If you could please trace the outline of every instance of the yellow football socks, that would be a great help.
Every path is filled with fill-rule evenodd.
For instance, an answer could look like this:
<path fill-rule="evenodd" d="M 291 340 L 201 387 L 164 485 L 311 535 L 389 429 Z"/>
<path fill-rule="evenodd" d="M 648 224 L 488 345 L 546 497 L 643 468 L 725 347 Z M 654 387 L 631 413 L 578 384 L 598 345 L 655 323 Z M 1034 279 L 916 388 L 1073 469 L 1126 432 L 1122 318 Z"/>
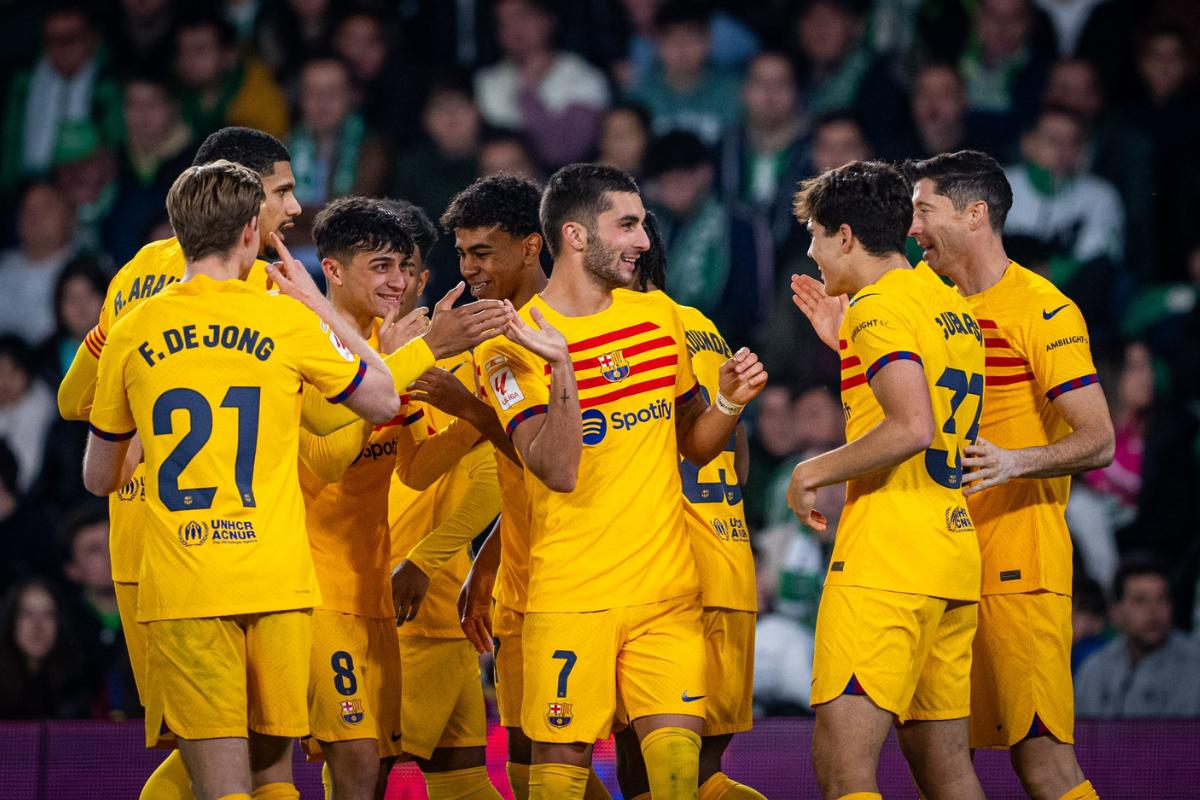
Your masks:
<path fill-rule="evenodd" d="M 322 767 L 321 776 L 325 800 L 332 800 L 333 796 L 333 783 L 332 774 L 327 760 Z"/>
<path fill-rule="evenodd" d="M 547 763 L 549 764 L 535 764 L 530 767 L 529 800 L 583 800 L 586 790 L 590 769 L 564 764 Z"/>
<path fill-rule="evenodd" d="M 272 782 L 253 789 L 251 796 L 253 800 L 299 800 L 300 796 L 299 792 L 295 786 L 291 783 L 285 782 Z"/>
<path fill-rule="evenodd" d="M 652 731 L 641 739 L 641 749 L 646 766 L 648 780 L 654 800 L 696 800 L 698 795 L 699 756 L 702 738 L 691 730 L 675 727 L 663 727 Z"/>
<path fill-rule="evenodd" d="M 429 772 L 424 774 L 429 800 L 501 800 L 501 796 L 491 784 L 485 766 L 481 766 L 445 772 Z"/>
<path fill-rule="evenodd" d="M 528 800 L 529 796 L 530 774 L 530 765 L 508 761 L 506 765 L 506 771 L 514 800 Z"/>
<path fill-rule="evenodd" d="M 606 787 L 594 770 L 590 770 L 584 796 L 584 800 L 611 800 L 611 795 Z"/>
<path fill-rule="evenodd" d="M 764 796 L 752 788 L 734 781 L 722 772 L 717 772 L 701 785 L 699 792 L 700 800 L 767 800 Z"/>
<path fill-rule="evenodd" d="M 882 800 L 882 794 L 875 792 L 856 792 L 849 794 L 840 796 L 837 800 Z"/>
<path fill-rule="evenodd" d="M 172 750 L 165 760 L 160 764 L 147 780 L 140 795 L 140 800 L 192 800 L 190 777 L 179 750 Z"/>
<path fill-rule="evenodd" d="M 1087 779 L 1062 795 L 1058 800 L 1099 800 L 1099 795 L 1091 783 Z"/>

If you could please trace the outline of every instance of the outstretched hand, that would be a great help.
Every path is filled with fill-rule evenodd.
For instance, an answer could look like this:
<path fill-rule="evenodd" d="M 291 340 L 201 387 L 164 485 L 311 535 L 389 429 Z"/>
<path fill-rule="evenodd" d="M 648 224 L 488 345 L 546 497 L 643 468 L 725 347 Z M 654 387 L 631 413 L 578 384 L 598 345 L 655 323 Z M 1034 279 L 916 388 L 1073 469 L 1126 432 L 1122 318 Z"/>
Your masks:
<path fill-rule="evenodd" d="M 793 302 L 797 307 L 809 320 L 821 341 L 835 351 L 839 351 L 839 339 L 838 332 L 843 318 L 849 306 L 849 299 L 845 294 L 832 297 L 826 294 L 824 284 L 810 276 L 793 274 L 791 278 L 791 286 L 793 293 Z"/>
<path fill-rule="evenodd" d="M 280 261 L 268 264 L 266 270 L 268 277 L 268 287 L 277 286 L 282 294 L 297 300 L 318 314 L 322 314 L 328 305 L 326 298 L 321 293 L 315 282 L 303 264 L 292 256 L 276 232 L 270 234 L 273 246 L 280 257 Z"/>
<path fill-rule="evenodd" d="M 501 333 L 508 316 L 504 302 L 497 300 L 478 300 L 455 308 L 454 304 L 464 291 L 466 284 L 461 281 L 436 304 L 425 339 L 436 358 L 440 359 L 463 352 Z"/>
<path fill-rule="evenodd" d="M 379 330 L 379 337 L 380 349 L 385 355 L 389 355 L 412 340 L 424 334 L 429 328 L 428 308 L 422 306 L 411 311 L 401 318 L 397 319 L 399 309 L 398 305 L 382 319 Z"/>
<path fill-rule="evenodd" d="M 570 359 L 568 344 L 565 336 L 550 324 L 537 307 L 530 307 L 530 314 L 537 328 L 530 326 L 519 317 L 509 301 L 505 301 L 510 316 L 504 330 L 504 335 L 512 341 L 552 364 L 569 363 Z"/>

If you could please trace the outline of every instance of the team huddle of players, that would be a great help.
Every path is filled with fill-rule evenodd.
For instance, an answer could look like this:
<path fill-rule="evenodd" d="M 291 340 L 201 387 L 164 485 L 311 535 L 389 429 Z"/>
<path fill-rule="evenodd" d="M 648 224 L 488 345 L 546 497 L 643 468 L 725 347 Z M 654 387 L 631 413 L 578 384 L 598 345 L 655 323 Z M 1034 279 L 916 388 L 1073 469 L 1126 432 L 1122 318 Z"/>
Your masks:
<path fill-rule="evenodd" d="M 592 744 L 616 731 L 621 789 L 628 798 L 761 798 L 720 771 L 731 736 L 750 728 L 755 614 L 754 568 L 740 495 L 748 458 L 739 416 L 768 380 L 753 352 L 731 349 L 709 320 L 665 296 L 665 250 L 632 178 L 608 166 L 568 165 L 541 190 L 517 177 L 481 178 L 454 198 L 439 221 L 457 250 L 464 282 L 428 311 L 418 307 L 437 230 L 421 210 L 402 201 L 350 197 L 331 202 L 315 217 L 313 235 L 328 289 L 324 296 L 282 240 L 298 213 L 287 149 L 265 133 L 230 127 L 210 136 L 167 196 L 174 238 L 148 245 L 112 280 L 98 326 L 88 335 L 58 392 L 62 415 L 92 424 L 83 477 L 90 491 L 110 496 L 114 581 L 146 719 L 146 745 L 177 744 L 143 789 L 143 798 L 292 798 L 291 742 L 324 761 L 327 797 L 380 798 L 396 760 L 417 760 L 431 798 L 498 798 L 485 770 L 485 713 L 476 651 L 494 650 L 499 716 L 509 735 L 508 781 L 516 798 L 608 798 L 590 765 Z M 814 665 L 814 764 L 824 797 L 879 798 L 874 767 L 892 724 L 925 797 L 982 797 L 968 747 L 1007 747 L 1031 797 L 1095 797 L 1074 759 L 1069 661 L 1071 556 L 1063 515 L 1070 474 L 1109 459 L 1113 438 L 1078 309 L 1049 283 L 1006 259 L 998 237 L 1012 196 L 995 161 L 968 151 L 910 165 L 909 176 L 883 163 L 855 163 L 804 182 L 795 202 L 825 282 L 794 278 L 794 300 L 826 344 L 840 351 L 848 444 L 796 466 L 788 503 L 813 528 L 826 522 L 812 506 L 819 486 L 847 482 L 847 498 L 819 612 Z M 912 270 L 902 254 L 910 232 L 926 250 L 926 262 Z M 473 562 L 469 544 L 499 514 Z M 548 279 L 540 264 L 543 246 L 555 264 Z M 476 300 L 454 306 L 465 285 Z"/>

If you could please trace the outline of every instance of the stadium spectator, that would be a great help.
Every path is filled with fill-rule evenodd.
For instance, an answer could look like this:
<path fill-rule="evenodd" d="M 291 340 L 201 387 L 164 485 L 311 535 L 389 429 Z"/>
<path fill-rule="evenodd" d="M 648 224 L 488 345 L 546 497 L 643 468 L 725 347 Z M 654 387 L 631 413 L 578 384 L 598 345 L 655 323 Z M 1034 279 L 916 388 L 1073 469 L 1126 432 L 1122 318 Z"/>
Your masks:
<path fill-rule="evenodd" d="M 603 74 L 576 54 L 553 49 L 556 19 L 550 5 L 542 0 L 499 0 L 494 7 L 498 40 L 504 57 L 499 63 L 479 70 L 475 77 L 476 96 L 484 119 L 491 125 L 523 133 L 540 164 L 552 169 L 582 159 L 594 148 L 599 132 L 602 115 L 610 100 L 608 86 Z"/>
<path fill-rule="evenodd" d="M 802 105 L 814 117 L 841 111 L 856 111 L 862 120 L 868 136 L 874 141 L 892 135 L 902 125 L 905 114 L 904 92 L 893 78 L 887 61 L 872 52 L 865 37 L 865 16 L 868 5 L 864 0 L 814 0 L 803 7 L 795 21 L 796 44 L 803 66 L 801 85 Z"/>
<path fill-rule="evenodd" d="M 175 31 L 174 73 L 181 86 L 179 98 L 183 116 L 199 140 L 223 126 L 244 126 L 260 129 L 282 139 L 286 136 L 289 124 L 286 98 L 264 64 L 253 56 L 239 56 L 236 31 L 223 17 L 213 14 L 198 14 L 182 21 Z"/>
<path fill-rule="evenodd" d="M 659 217 L 671 267 L 665 289 L 676 302 L 698 308 L 716 324 L 719 330 L 738 331 L 744 338 L 758 324 L 762 290 L 770 285 L 773 275 L 770 240 L 765 226 L 725 203 L 715 190 L 715 173 L 710 152 L 694 134 L 678 131 L 653 140 L 647 158 L 645 191 Z"/>
<path fill-rule="evenodd" d="M 691 132 L 708 145 L 714 145 L 728 126 L 737 121 L 740 109 L 740 90 L 735 73 L 711 60 L 712 42 L 711 13 L 705 5 L 687 0 L 667 0 L 658 10 L 655 17 L 655 41 L 660 59 L 643 77 L 629 86 L 626 96 L 645 107 L 650 112 L 654 133 L 661 135 L 677 129 Z"/>
<path fill-rule="evenodd" d="M 116 141 L 121 129 L 119 88 L 109 74 L 108 64 L 99 31 L 83 3 L 66 3 L 51 9 L 42 22 L 42 50 L 33 66 L 17 72 L 8 83 L 0 144 L 0 193 L 11 196 L 22 181 L 43 176 L 52 165 L 60 128 L 65 122 L 94 121 L 109 141 Z"/>
<path fill-rule="evenodd" d="M 20 492 L 17 487 L 18 464 L 12 451 L 4 441 L 0 439 L 0 542 L 7 556 L 0 566 L 0 593 L 16 582 L 31 575 L 49 575 L 58 573 L 61 566 L 60 554 L 54 545 L 53 537 L 47 534 L 52 528 L 43 503 Z M 74 472 L 79 473 L 77 460 Z M 1 666 L 0 675 L 4 674 Z"/>
<path fill-rule="evenodd" d="M 0 674 L 5 677 L 0 683 L 0 719 L 68 719 L 86 717 L 88 711 L 86 686 L 81 676 L 75 643 L 65 620 L 60 602 L 49 582 L 45 578 L 33 577 L 21 581 L 8 589 L 0 606 Z"/>
<path fill-rule="evenodd" d="M 0 333 L 16 334 L 31 344 L 39 342 L 52 333 L 54 325 L 52 298 L 53 288 L 60 271 L 75 253 L 75 221 L 73 211 L 61 192 L 48 184 L 34 184 L 25 191 L 19 207 L 16 222 L 18 246 L 0 255 L 0 280 L 6 288 L 6 302 L 0 306 Z"/>
<path fill-rule="evenodd" d="M 113 149 L 102 137 L 96 126 L 88 121 L 65 122 L 59 132 L 59 140 L 55 148 L 53 177 L 55 185 L 74 209 L 76 220 L 75 241 L 81 248 L 104 252 L 104 229 L 112 214 L 117 193 L 117 162 Z"/>
<path fill-rule="evenodd" d="M 88 682 L 93 715 L 114 714 L 136 714 L 139 704 L 118 611 L 109 550 L 109 523 L 106 509 L 93 503 L 71 511 L 66 518 L 62 534 L 63 572 L 70 588 L 62 609 L 80 646 L 82 662 Z"/>
<path fill-rule="evenodd" d="M 1107 603 L 1102 585 L 1088 576 L 1076 573 L 1073 583 L 1072 596 L 1072 631 L 1071 670 L 1073 675 L 1077 673 L 1078 667 L 1092 654 L 1103 647 L 1109 639 Z"/>
<path fill-rule="evenodd" d="M 47 430 L 57 413 L 52 393 L 35 375 L 32 351 L 26 342 L 14 334 L 0 335 L 0 437 L 7 441 L 15 456 L 19 467 L 17 485 L 20 492 L 27 492 L 40 472 Z"/>
<path fill-rule="evenodd" d="M 105 227 L 104 238 L 108 253 L 116 264 L 125 264 L 140 247 L 150 226 L 162 215 L 168 190 L 178 174 L 190 164 L 194 149 L 191 129 L 183 121 L 172 88 L 165 75 L 145 71 L 126 80 L 123 89 L 123 111 L 125 138 L 116 160 L 116 195 Z"/>
<path fill-rule="evenodd" d="M 948 63 L 930 63 L 920 68 L 914 76 L 910 101 L 911 125 L 908 133 L 891 137 L 886 146 L 882 146 L 884 156 L 894 159 L 917 157 L 923 158 L 964 149 L 974 149 L 986 152 L 1002 160 L 1016 154 L 1003 152 L 1006 142 L 1000 141 L 989 135 L 989 126 L 981 123 L 979 115 L 968 112 L 964 83 L 956 67 Z"/>
<path fill-rule="evenodd" d="M 795 66 L 787 55 L 777 51 L 763 51 L 752 59 L 743 86 L 744 117 L 727 133 L 720 146 L 720 183 L 722 195 L 730 202 L 740 202 L 769 225 L 774 246 L 779 247 L 798 227 L 791 212 L 791 195 L 799 180 L 804 177 L 808 120 L 798 101 Z"/>
<path fill-rule="evenodd" d="M 260 27 L 257 37 L 257 51 L 272 70 L 277 79 L 282 80 L 296 72 L 304 63 L 328 50 L 332 33 L 334 18 L 331 0 L 288 0 L 275 6 L 272 14 Z"/>
<path fill-rule="evenodd" d="M 602 125 L 596 162 L 618 168 L 639 180 L 643 173 L 645 156 L 651 137 L 650 131 L 651 121 L 647 111 L 635 103 L 619 103 L 606 112 Z"/>
<path fill-rule="evenodd" d="M 1168 574 L 1163 567 L 1146 558 L 1132 556 L 1118 569 L 1114 582 L 1113 618 L 1121 635 L 1091 656 L 1080 666 L 1075 682 L 1076 712 L 1079 717 L 1130 718 L 1200 716 L 1200 645 L 1173 627 Z"/>
<path fill-rule="evenodd" d="M 487 136 L 481 147 L 479 157 L 479 177 L 501 174 L 507 174 L 525 178 L 539 184 L 542 182 L 542 175 L 525 138 L 514 133 L 500 132 Z"/>
<path fill-rule="evenodd" d="M 1057 47 L 1057 53 L 1061 56 L 1071 56 L 1077 52 L 1089 20 L 1098 7 L 1110 2 L 1110 0 L 1033 0 L 1034 4 L 1047 15 L 1052 25 Z"/>
<path fill-rule="evenodd" d="M 665 0 L 622 0 L 621 5 L 632 30 L 627 43 L 624 58 L 613 66 L 618 85 L 627 86 L 641 79 L 651 71 L 657 58 L 655 18 Z M 760 45 L 758 36 L 743 20 L 721 9 L 712 11 L 710 24 L 712 43 L 711 57 L 714 63 L 730 69 L 741 69 L 758 50 Z"/>
<path fill-rule="evenodd" d="M 818 174 L 839 167 L 856 160 L 865 160 L 872 157 L 873 150 L 865 133 L 863 125 L 857 116 L 846 112 L 828 114 L 816 121 L 813 130 L 810 157 L 810 174 Z"/>
<path fill-rule="evenodd" d="M 160 69 L 170 61 L 172 49 L 172 36 L 178 4 L 172 0 L 119 0 L 107 29 L 108 44 L 114 60 L 117 73 L 121 75 L 136 74 L 147 69 Z"/>
<path fill-rule="evenodd" d="M 349 64 L 357 87 L 363 96 L 362 112 L 369 126 L 396 143 L 411 144 L 419 131 L 413 110 L 422 105 L 422 82 L 414 79 L 413 69 L 401 62 L 394 43 L 395 34 L 389 17 L 362 5 L 342 11 L 334 28 L 331 41 L 334 51 Z"/>

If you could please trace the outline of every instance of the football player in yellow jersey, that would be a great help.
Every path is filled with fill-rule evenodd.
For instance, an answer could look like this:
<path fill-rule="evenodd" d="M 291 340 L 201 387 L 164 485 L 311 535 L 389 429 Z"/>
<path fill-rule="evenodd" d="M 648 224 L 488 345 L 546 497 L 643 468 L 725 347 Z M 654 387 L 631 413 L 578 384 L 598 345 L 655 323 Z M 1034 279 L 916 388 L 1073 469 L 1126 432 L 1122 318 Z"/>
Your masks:
<path fill-rule="evenodd" d="M 701 581 L 705 643 L 705 668 L 708 691 L 700 757 L 700 800 L 763 800 L 762 794 L 731 779 L 722 770 L 722 757 L 734 734 L 752 728 L 753 661 L 757 602 L 754 563 L 742 501 L 742 486 L 748 478 L 749 456 L 744 426 L 740 422 L 722 454 L 701 469 L 682 457 L 679 463 L 688 530 Z M 694 307 L 677 306 L 685 331 L 689 356 L 705 398 L 717 393 L 720 365 L 733 354 L 713 322 Z M 633 731 L 627 728 L 617 733 L 618 774 L 623 795 L 634 800 L 649 800 L 646 770 Z M 645 224 L 651 247 L 640 257 L 630 290 L 655 291 L 666 284 L 667 252 L 654 214 L 648 211 Z"/>
<path fill-rule="evenodd" d="M 637 184 L 622 171 L 600 165 L 572 165 L 555 172 L 542 197 L 540 220 L 556 265 L 545 289 L 512 318 L 504 339 L 486 341 L 477 351 L 492 398 L 525 466 L 532 524 L 527 607 L 522 629 L 523 675 L 522 728 L 533 741 L 530 798 L 580 798 L 588 784 L 592 744 L 609 731 L 619 698 L 639 736 L 653 792 L 660 798 L 697 798 L 700 733 L 704 715 L 703 640 L 698 578 L 683 522 L 678 453 L 704 465 L 722 451 L 744 406 L 765 385 L 766 373 L 753 354 L 743 349 L 723 365 L 716 407 L 708 407 L 698 391 L 678 314 L 666 296 L 626 291 L 639 255 L 648 248 Z"/>
<path fill-rule="evenodd" d="M 983 397 L 983 346 L 981 332 L 961 297 L 926 269 L 911 270 L 903 252 L 912 214 L 908 181 L 893 167 L 879 162 L 855 162 L 803 182 L 793 210 L 813 235 L 809 253 L 822 272 L 827 296 L 851 295 L 840 329 L 847 444 L 798 464 L 788 490 L 789 505 L 802 521 L 819 531 L 828 523 L 813 507 L 818 487 L 847 482 L 847 496 L 818 613 L 811 698 L 816 714 L 812 754 L 824 798 L 879 798 L 876 776 L 878 755 L 891 725 L 898 723 L 898 738 L 920 789 L 929 798 L 984 798 L 967 747 L 971 650 L 979 596 L 978 545 L 962 493 L 962 449 L 974 439 Z"/>
<path fill-rule="evenodd" d="M 250 797 L 253 771 L 273 778 L 271 795 L 299 797 L 291 785 L 291 739 L 306 732 L 307 655 L 311 645 L 310 613 L 320 596 L 304 531 L 303 507 L 294 459 L 259 459 L 260 440 L 288 452 L 298 447 L 299 392 L 304 382 L 376 423 L 390 419 L 400 409 L 392 378 L 382 360 L 332 309 L 275 234 L 272 242 L 284 261 L 267 272 L 289 297 L 267 295 L 243 282 L 259 251 L 257 217 L 265 195 L 260 178 L 246 167 L 222 161 L 186 169 L 168 192 L 167 209 L 188 263 L 183 278 L 115 324 L 99 365 L 84 472 L 85 485 L 96 494 L 109 494 L 122 484 L 128 440 L 139 430 L 145 455 L 147 500 L 151 512 L 140 574 L 138 618 L 148 624 L 146 739 L 152 747 L 164 726 L 176 733 L 196 798 Z"/>
<path fill-rule="evenodd" d="M 923 248 L 925 261 L 934 271 L 951 279 L 972 307 L 986 339 L 986 397 L 978 441 L 966 450 L 968 508 L 979 532 L 982 564 L 982 595 L 972 671 L 971 746 L 1010 749 L 1011 761 L 1027 793 L 1039 800 L 1097 796 L 1081 771 L 1073 750 L 1074 707 L 1070 663 L 1071 639 L 1072 546 L 1064 515 L 1072 474 L 1108 465 L 1114 450 L 1113 427 L 1091 358 L 1087 328 L 1078 307 L 1047 280 L 1012 262 L 1004 252 L 1001 233 L 1013 197 L 1003 170 L 989 155 L 967 150 L 908 165 L 914 182 L 912 234 Z"/>

